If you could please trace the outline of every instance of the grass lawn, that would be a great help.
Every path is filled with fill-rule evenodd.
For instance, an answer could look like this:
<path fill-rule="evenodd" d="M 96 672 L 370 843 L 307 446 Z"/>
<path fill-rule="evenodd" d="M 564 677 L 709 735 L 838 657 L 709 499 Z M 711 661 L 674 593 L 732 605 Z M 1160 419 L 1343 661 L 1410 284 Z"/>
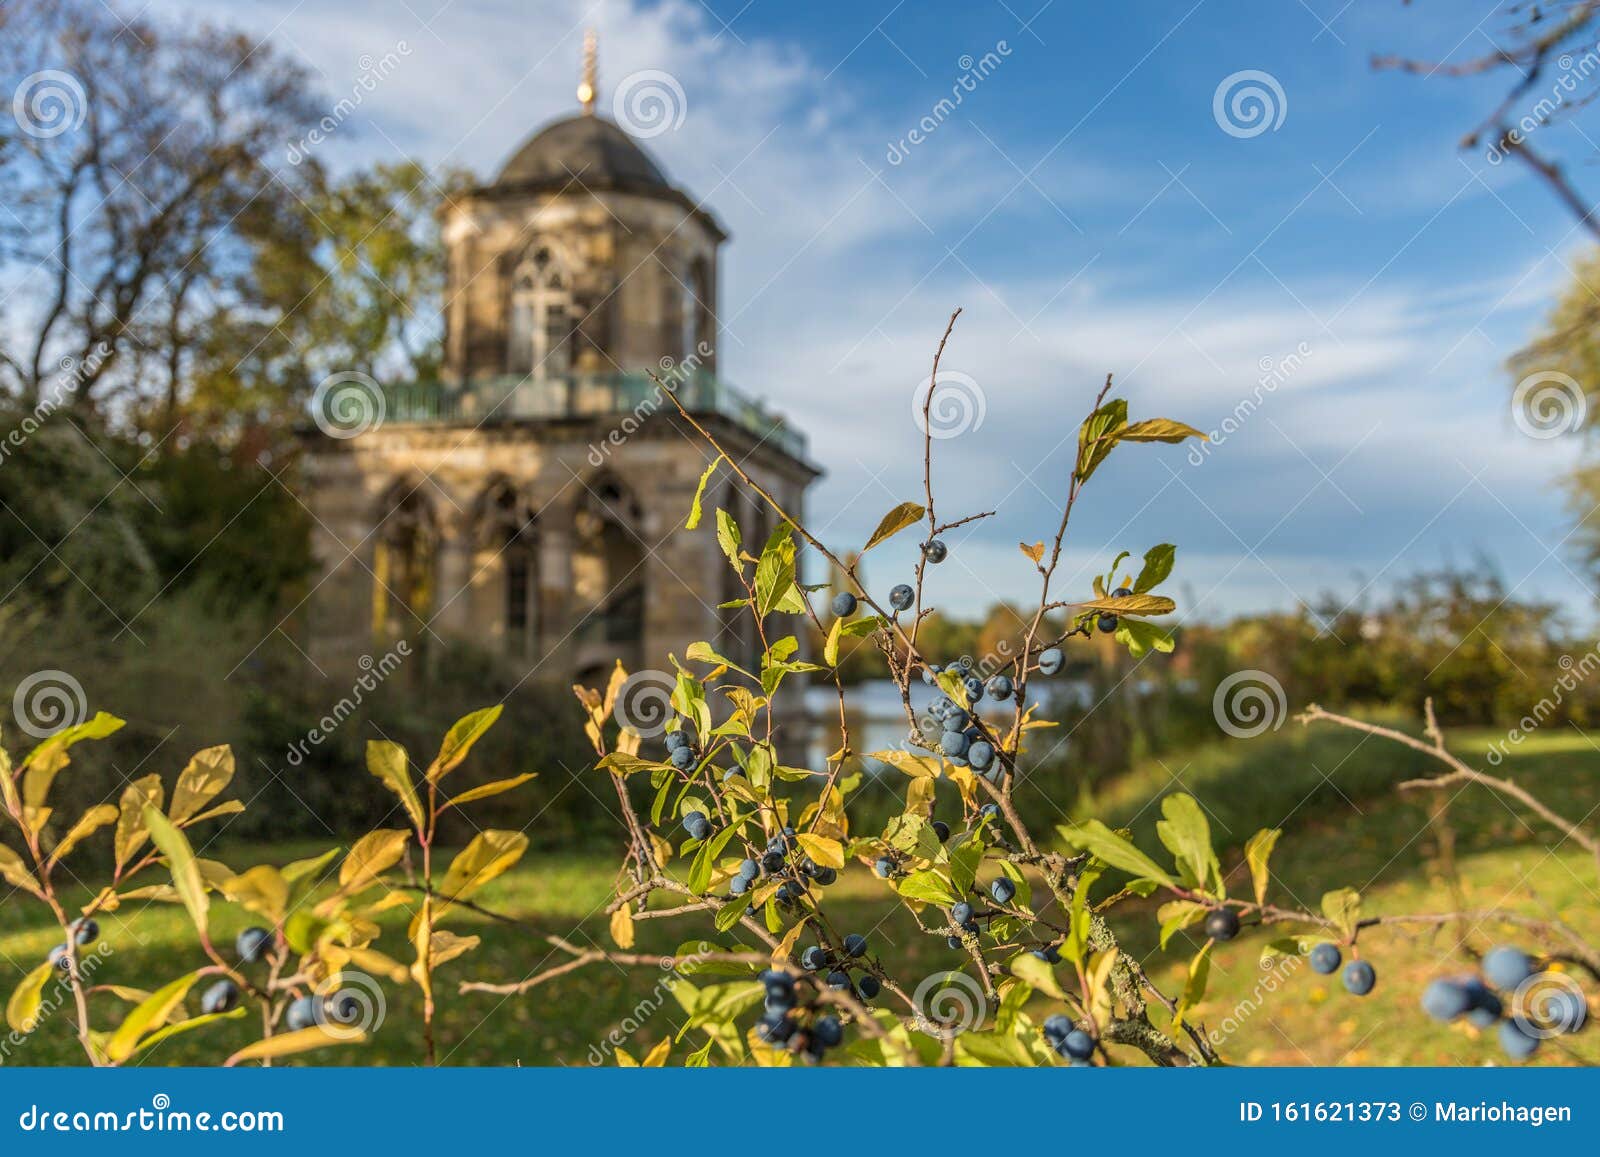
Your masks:
<path fill-rule="evenodd" d="M 1314 907 L 1323 890 L 1348 884 L 1362 889 L 1368 912 L 1410 912 L 1510 906 L 1534 916 L 1560 915 L 1584 933 L 1600 937 L 1596 866 L 1579 848 L 1545 849 L 1554 836 L 1537 821 L 1476 787 L 1457 795 L 1450 811 L 1464 891 L 1458 898 L 1441 874 L 1422 796 L 1393 792 L 1391 784 L 1419 771 L 1420 762 L 1380 742 L 1331 732 L 1307 735 L 1291 724 L 1280 734 L 1206 748 L 1185 762 L 1152 761 L 1092 802 L 1097 814 L 1133 827 L 1140 842 L 1153 848 L 1154 798 L 1180 788 L 1194 792 L 1210 813 L 1219 843 L 1235 848 L 1258 826 L 1286 828 L 1273 862 L 1276 900 Z M 675 1031 L 682 1019 L 654 969 L 593 964 L 521 996 L 457 995 L 459 979 L 511 981 L 558 960 L 543 938 L 558 934 L 579 945 L 610 943 L 601 909 L 610 895 L 616 861 L 599 854 L 533 853 L 479 896 L 481 903 L 525 922 L 510 926 L 464 911 L 451 916 L 449 928 L 483 936 L 480 949 L 440 969 L 439 1053 L 443 1064 L 582 1065 L 618 1026 L 633 1028 L 625 1047 L 636 1056 Z M 1256 963 L 1267 936 L 1251 929 L 1213 953 L 1211 983 L 1199 1017 L 1214 1027 L 1232 1022 L 1219 1048 L 1229 1062 L 1257 1064 L 1478 1064 L 1500 1059 L 1494 1042 L 1466 1027 L 1436 1025 L 1417 1010 L 1417 995 L 1430 977 L 1466 967 L 1454 931 L 1372 930 L 1362 936 L 1363 954 L 1378 970 L 1377 991 L 1361 1000 L 1298 964 L 1273 974 Z M 113 949 L 95 982 L 149 987 L 204 963 L 180 907 L 131 905 L 100 920 Z M 854 868 L 829 890 L 829 909 L 838 928 L 864 932 L 910 989 L 922 976 L 960 963 L 941 941 L 920 935 L 901 911 L 880 922 L 883 884 Z M 1576 732 L 1556 733 L 1527 742 L 1500 768 L 1569 816 L 1585 817 L 1595 805 L 1596 750 Z M 316 1063 L 415 1064 L 421 1060 L 419 1002 L 415 988 L 386 987 L 387 1018 L 368 1044 L 311 1055 Z M 13 898 L 0 906 L 0 991 L 7 991 L 58 939 L 38 904 Z M 1177 990 L 1196 942 L 1182 936 L 1158 953 L 1152 908 L 1116 918 L 1127 945 L 1171 992 Z M 212 1064 L 255 1036 L 245 1021 L 233 1020 L 165 1041 L 145 1055 L 145 1064 Z M 10 1064 L 78 1063 L 81 1057 L 62 1013 L 17 1045 L 0 1038 L 0 1061 Z M 706 921 L 674 919 L 639 923 L 637 952 L 665 953 L 712 930 Z M 326 844 L 208 849 L 234 868 L 314 854 Z M 1533 1063 L 1600 1063 L 1600 1034 L 1593 1032 L 1543 1047 Z M 220 943 L 247 923 L 246 915 L 218 902 L 214 919 Z M 395 916 L 377 946 L 405 959 L 403 917 Z M 1507 936 L 1504 929 L 1469 929 L 1465 942 L 1479 951 Z M 116 1000 L 102 996 L 96 1022 L 113 1025 L 121 1014 Z M 1460 752 L 1481 751 L 1491 735 L 1454 736 Z M 1238 893 L 1248 889 L 1247 872 L 1237 865 L 1229 881 Z M 692 1032 L 675 1057 L 701 1042 Z"/>

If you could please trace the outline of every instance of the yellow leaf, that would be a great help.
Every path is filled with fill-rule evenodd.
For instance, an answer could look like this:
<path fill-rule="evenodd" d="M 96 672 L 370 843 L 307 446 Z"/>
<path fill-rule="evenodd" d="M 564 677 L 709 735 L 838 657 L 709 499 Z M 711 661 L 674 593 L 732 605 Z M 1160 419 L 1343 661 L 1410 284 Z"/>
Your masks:
<path fill-rule="evenodd" d="M 1031 546 L 1025 543 L 1019 543 L 1019 549 L 1036 564 L 1041 562 L 1045 546 L 1044 542 L 1040 541 Z"/>
<path fill-rule="evenodd" d="M 90 808 L 63 837 L 52 852 L 48 862 L 52 865 L 64 858 L 81 842 L 100 828 L 116 821 L 119 813 L 116 805 L 103 804 Z"/>
<path fill-rule="evenodd" d="M 805 917 L 793 925 L 772 952 L 771 960 L 776 964 L 791 959 L 795 945 L 808 922 Z"/>
<path fill-rule="evenodd" d="M 274 925 L 281 924 L 286 916 L 289 897 L 289 885 L 278 868 L 270 865 L 258 865 L 230 879 L 222 888 L 223 894 L 230 900 L 272 921 Z"/>
<path fill-rule="evenodd" d="M 629 904 L 622 904 L 612 915 L 610 919 L 610 933 L 615 943 L 623 949 L 631 949 L 634 944 L 634 928 Z"/>
<path fill-rule="evenodd" d="M 468 802 L 491 797 L 511 790 L 536 777 L 538 773 L 524 773 L 514 777 L 500 780 L 478 786 L 448 800 L 444 807 L 457 807 Z"/>
<path fill-rule="evenodd" d="M 438 892 L 447 899 L 464 899 L 514 865 L 524 853 L 528 844 L 528 837 L 520 832 L 490 830 L 479 833 L 450 865 Z"/>
<path fill-rule="evenodd" d="M 642 1062 L 642 1067 L 663 1067 L 670 1053 L 671 1045 L 671 1037 L 666 1037 L 650 1050 Z"/>
<path fill-rule="evenodd" d="M 199 978 L 199 972 L 194 972 L 169 983 L 135 1006 L 111 1035 L 106 1047 L 106 1054 L 111 1061 L 120 1062 L 131 1056 L 144 1036 L 166 1022 Z"/>
<path fill-rule="evenodd" d="M 1143 616 L 1169 614 L 1177 608 L 1175 602 L 1168 597 L 1146 594 L 1139 594 L 1130 596 L 1099 598 L 1074 604 L 1081 609 L 1117 614 L 1129 614 Z"/>
<path fill-rule="evenodd" d="M 435 930 L 432 935 L 430 950 L 430 968 L 436 968 L 476 948 L 482 942 L 479 936 L 461 936 L 446 930 Z"/>
<path fill-rule="evenodd" d="M 843 869 L 845 865 L 843 848 L 839 841 L 810 833 L 803 833 L 796 836 L 797 841 L 803 849 L 817 865 L 837 869 Z"/>
<path fill-rule="evenodd" d="M 40 899 L 45 898 L 42 890 L 18 853 L 6 845 L 0 844 L 0 878 Z"/>
<path fill-rule="evenodd" d="M 503 709 L 501 704 L 470 713 L 456 722 L 447 733 L 438 755 L 426 771 L 426 778 L 431 782 L 437 782 L 462 762 L 475 744 L 499 717 Z"/>
<path fill-rule="evenodd" d="M 169 815 L 173 823 L 181 825 L 198 813 L 227 786 L 233 777 L 235 769 L 234 755 L 228 745 L 218 745 L 200 751 L 193 757 L 180 775 L 174 789 Z"/>
<path fill-rule="evenodd" d="M 408 974 L 406 967 L 385 954 L 369 948 L 350 948 L 346 950 L 350 963 L 361 970 L 373 975 L 382 976 L 397 984 L 403 984 L 407 980 Z"/>
<path fill-rule="evenodd" d="M 637 1061 L 625 1050 L 618 1048 L 614 1051 L 618 1068 L 636 1068 L 640 1067 Z"/>
<path fill-rule="evenodd" d="M 398 796 L 415 829 L 420 832 L 424 826 L 424 814 L 410 774 L 408 755 L 399 744 L 386 740 L 368 741 L 366 756 L 368 770 Z"/>
<path fill-rule="evenodd" d="M 894 767 L 909 775 L 916 777 L 938 777 L 941 767 L 940 760 L 930 755 L 915 754 L 901 749 L 889 749 L 874 752 L 868 757 Z"/>
<path fill-rule="evenodd" d="M 42 1002 L 42 992 L 46 983 L 57 969 L 53 963 L 46 961 L 27 974 L 12 993 L 6 1008 L 6 1019 L 11 1028 L 19 1033 L 30 1033 L 36 1025 Z"/>
<path fill-rule="evenodd" d="M 339 876 L 340 887 L 347 892 L 355 892 L 369 885 L 385 871 L 399 861 L 404 853 L 412 832 L 401 829 L 378 829 L 363 836 L 354 844 L 341 865 Z"/>
<path fill-rule="evenodd" d="M 172 821 L 152 807 L 146 807 L 145 820 L 153 842 L 166 858 L 173 877 L 173 885 L 199 931 L 204 935 L 207 921 L 208 899 L 198 865 L 188 840 Z"/>
<path fill-rule="evenodd" d="M 863 553 L 920 520 L 926 512 L 923 506 L 914 502 L 903 502 L 884 515 L 876 529 L 862 550 Z"/>
<path fill-rule="evenodd" d="M 144 811 L 147 806 L 161 810 L 164 799 L 164 790 L 159 775 L 152 774 L 130 783 L 122 794 L 117 827 L 114 840 L 116 866 L 120 869 L 129 863 L 148 838 L 148 829 L 144 821 Z"/>
<path fill-rule="evenodd" d="M 305 1052 L 333 1045 L 362 1043 L 368 1037 L 364 1031 L 351 1028 L 315 1026 L 266 1038 L 237 1051 L 224 1062 L 225 1067 L 232 1067 L 245 1061 L 271 1059 Z"/>

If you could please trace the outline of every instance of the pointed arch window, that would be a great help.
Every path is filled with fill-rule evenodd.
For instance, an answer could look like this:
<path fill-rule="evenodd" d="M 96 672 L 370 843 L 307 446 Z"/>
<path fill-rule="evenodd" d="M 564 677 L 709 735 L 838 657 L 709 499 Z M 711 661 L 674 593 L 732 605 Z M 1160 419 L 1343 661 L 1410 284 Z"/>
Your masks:
<path fill-rule="evenodd" d="M 686 268 L 684 283 L 685 289 L 681 312 L 681 360 L 704 369 L 710 366 L 699 364 L 710 360 L 714 333 L 714 318 L 711 299 L 712 291 L 710 266 L 704 257 L 695 257 Z"/>
<path fill-rule="evenodd" d="M 539 624 L 538 607 L 539 588 L 536 528 L 533 512 L 510 484 L 502 483 L 491 492 L 484 513 L 483 546 L 498 553 L 503 579 L 503 623 L 507 651 L 516 657 L 529 658 L 536 654 Z"/>
<path fill-rule="evenodd" d="M 573 359 L 572 337 L 576 322 L 569 272 L 549 247 L 541 245 L 534 248 L 518 266 L 514 277 L 510 310 L 508 368 L 513 372 L 544 380 L 562 377 L 570 371 Z"/>
<path fill-rule="evenodd" d="M 382 522 L 375 552 L 372 618 L 373 634 L 380 639 L 419 635 L 426 627 L 432 609 L 435 587 L 435 570 L 438 536 L 427 504 L 414 488 L 407 486 L 399 493 Z"/>

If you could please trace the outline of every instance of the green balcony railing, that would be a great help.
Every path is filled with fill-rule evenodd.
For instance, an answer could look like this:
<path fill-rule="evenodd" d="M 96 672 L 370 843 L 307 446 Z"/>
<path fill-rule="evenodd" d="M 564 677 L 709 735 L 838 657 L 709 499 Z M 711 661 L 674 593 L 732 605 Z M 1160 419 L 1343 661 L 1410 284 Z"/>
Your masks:
<path fill-rule="evenodd" d="M 658 384 L 645 373 L 609 373 L 605 374 L 575 374 L 540 380 L 506 376 L 455 387 L 436 382 L 403 383 L 384 387 L 386 422 L 413 424 L 438 423 L 485 424 L 547 419 L 633 416 L 642 419 L 658 411 L 675 409 Z M 783 418 L 710 374 L 698 373 L 667 382 L 678 399 L 690 413 L 721 415 L 799 459 L 807 462 L 808 442 L 804 434 L 785 423 Z"/>

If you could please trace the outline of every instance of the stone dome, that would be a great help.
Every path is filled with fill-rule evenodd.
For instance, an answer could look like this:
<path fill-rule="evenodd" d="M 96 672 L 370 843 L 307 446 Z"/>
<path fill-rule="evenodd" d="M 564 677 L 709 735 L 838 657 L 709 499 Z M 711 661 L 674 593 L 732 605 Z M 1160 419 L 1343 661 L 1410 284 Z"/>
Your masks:
<path fill-rule="evenodd" d="M 584 189 L 666 194 L 676 193 L 658 165 L 633 138 L 614 122 L 596 115 L 579 115 L 547 125 L 522 144 L 505 164 L 494 181 L 494 188 L 580 187 Z"/>

